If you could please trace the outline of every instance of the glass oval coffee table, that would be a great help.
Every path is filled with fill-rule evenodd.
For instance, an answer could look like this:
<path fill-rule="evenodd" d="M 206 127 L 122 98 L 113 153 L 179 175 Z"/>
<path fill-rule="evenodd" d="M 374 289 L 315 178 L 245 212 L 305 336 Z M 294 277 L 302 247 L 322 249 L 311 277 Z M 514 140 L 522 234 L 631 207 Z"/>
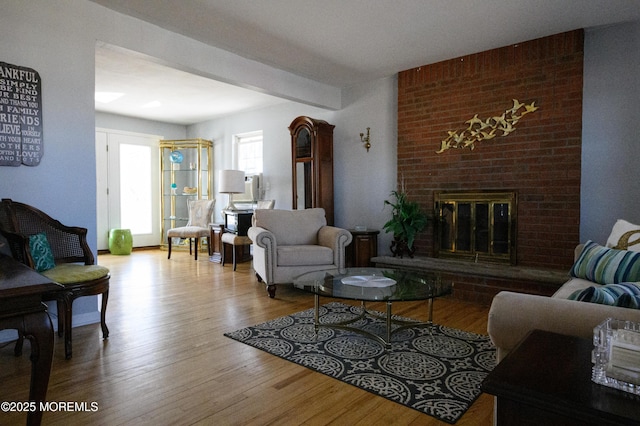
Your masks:
<path fill-rule="evenodd" d="M 314 321 L 316 332 L 320 326 L 351 330 L 363 334 L 380 342 L 388 349 L 391 345 L 391 334 L 408 327 L 432 326 L 433 300 L 437 297 L 447 295 L 452 293 L 453 284 L 442 280 L 440 274 L 425 272 L 384 268 L 348 268 L 342 270 L 334 269 L 310 272 L 299 276 L 294 281 L 294 287 L 314 294 L 314 304 L 315 312 Z M 361 302 L 361 313 L 358 317 L 337 323 L 319 323 L 320 297 L 356 300 Z M 386 302 L 386 338 L 349 325 L 367 315 L 378 317 L 366 309 L 366 302 L 378 302 Z M 418 301 L 428 300 L 428 322 L 403 321 L 392 316 L 392 303 L 403 301 Z M 392 324 L 398 324 L 397 328 L 392 328 Z"/>

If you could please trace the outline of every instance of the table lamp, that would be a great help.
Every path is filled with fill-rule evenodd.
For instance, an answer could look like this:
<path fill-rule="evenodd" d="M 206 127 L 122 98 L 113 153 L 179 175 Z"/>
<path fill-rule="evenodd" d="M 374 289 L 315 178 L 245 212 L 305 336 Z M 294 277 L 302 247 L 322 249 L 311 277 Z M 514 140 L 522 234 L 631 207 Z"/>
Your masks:
<path fill-rule="evenodd" d="M 219 173 L 219 177 L 218 192 L 229 194 L 229 199 L 227 207 L 223 210 L 235 210 L 232 198 L 232 194 L 245 192 L 245 175 L 244 171 L 238 170 L 221 170 Z"/>

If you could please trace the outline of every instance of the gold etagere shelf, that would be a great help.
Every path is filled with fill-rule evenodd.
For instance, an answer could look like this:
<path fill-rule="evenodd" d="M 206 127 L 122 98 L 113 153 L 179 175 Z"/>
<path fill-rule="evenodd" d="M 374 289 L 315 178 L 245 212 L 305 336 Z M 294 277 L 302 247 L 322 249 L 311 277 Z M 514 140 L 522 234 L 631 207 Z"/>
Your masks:
<path fill-rule="evenodd" d="M 188 221 L 188 199 L 212 199 L 212 191 L 213 143 L 208 140 L 198 138 L 196 139 L 172 140 L 160 140 L 161 199 L 162 236 L 161 247 L 167 248 L 167 238 L 166 234 L 169 229 L 186 225 Z M 173 247 L 181 247 L 174 244 Z"/>

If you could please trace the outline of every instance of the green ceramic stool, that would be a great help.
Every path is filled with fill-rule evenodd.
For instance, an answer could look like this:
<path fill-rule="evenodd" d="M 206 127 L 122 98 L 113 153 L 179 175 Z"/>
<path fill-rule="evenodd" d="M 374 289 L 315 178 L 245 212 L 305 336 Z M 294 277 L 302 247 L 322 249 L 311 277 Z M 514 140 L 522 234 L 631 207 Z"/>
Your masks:
<path fill-rule="evenodd" d="M 127 255 L 131 254 L 133 244 L 133 240 L 132 235 L 130 229 L 111 229 L 109 233 L 109 250 L 111 254 L 118 255 Z"/>

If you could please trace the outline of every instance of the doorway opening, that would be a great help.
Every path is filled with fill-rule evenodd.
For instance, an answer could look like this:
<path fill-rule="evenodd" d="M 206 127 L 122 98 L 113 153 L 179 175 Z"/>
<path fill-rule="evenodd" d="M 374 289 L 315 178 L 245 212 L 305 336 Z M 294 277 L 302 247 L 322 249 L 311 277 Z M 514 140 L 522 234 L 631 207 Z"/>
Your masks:
<path fill-rule="evenodd" d="M 159 136 L 138 134 L 105 129 L 96 129 L 97 214 L 98 250 L 108 250 L 108 230 L 116 228 L 131 229 L 134 247 L 158 246 L 160 242 L 159 195 Z"/>

